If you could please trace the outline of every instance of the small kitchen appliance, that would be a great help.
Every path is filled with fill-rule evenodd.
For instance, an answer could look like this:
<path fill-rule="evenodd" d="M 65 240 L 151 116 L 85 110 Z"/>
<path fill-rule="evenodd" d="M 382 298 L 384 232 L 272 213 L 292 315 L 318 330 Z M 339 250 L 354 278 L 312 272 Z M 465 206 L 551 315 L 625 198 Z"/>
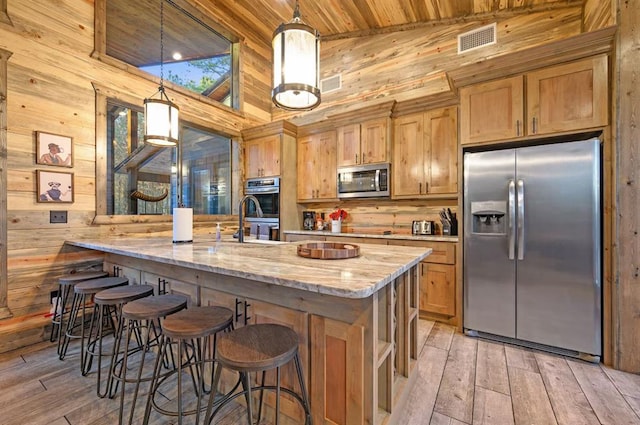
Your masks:
<path fill-rule="evenodd" d="M 431 235 L 435 233 L 435 227 L 433 221 L 425 220 L 418 220 L 412 222 L 412 235 Z"/>

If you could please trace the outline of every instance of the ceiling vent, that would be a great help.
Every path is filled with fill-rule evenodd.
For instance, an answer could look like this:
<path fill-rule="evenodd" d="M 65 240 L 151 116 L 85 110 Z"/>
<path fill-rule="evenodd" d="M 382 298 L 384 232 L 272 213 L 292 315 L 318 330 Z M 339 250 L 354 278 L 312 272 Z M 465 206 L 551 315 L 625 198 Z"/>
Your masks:
<path fill-rule="evenodd" d="M 497 37 L 496 32 L 496 23 L 488 25 L 459 35 L 458 36 L 458 54 L 483 47 L 494 44 L 496 44 Z"/>
<path fill-rule="evenodd" d="M 337 74 L 330 77 L 321 80 L 320 83 L 321 93 L 326 93 L 337 90 L 341 88 L 341 74 Z"/>

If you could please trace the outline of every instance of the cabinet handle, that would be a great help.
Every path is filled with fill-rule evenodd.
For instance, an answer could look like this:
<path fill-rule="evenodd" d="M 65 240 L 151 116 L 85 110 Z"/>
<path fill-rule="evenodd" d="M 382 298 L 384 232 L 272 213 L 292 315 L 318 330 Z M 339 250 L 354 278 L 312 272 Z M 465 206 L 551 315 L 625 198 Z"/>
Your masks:
<path fill-rule="evenodd" d="M 244 318 L 244 323 L 246 326 L 251 318 L 248 314 L 248 308 L 252 305 L 246 301 L 244 301 L 244 314 L 245 320 Z"/>
<path fill-rule="evenodd" d="M 533 134 L 537 134 L 537 118 L 535 117 L 533 117 L 532 122 L 532 130 Z"/>
<path fill-rule="evenodd" d="M 426 195 L 429 191 L 429 183 L 427 182 L 425 182 L 425 193 Z"/>
<path fill-rule="evenodd" d="M 419 185 L 419 194 L 422 194 L 422 182 L 420 182 Z"/>
<path fill-rule="evenodd" d="M 239 308 L 238 308 L 242 303 L 242 301 L 237 298 L 236 297 L 235 304 L 235 320 L 237 323 L 242 316 L 242 315 L 243 314 L 239 313 Z"/>
<path fill-rule="evenodd" d="M 421 263 L 421 276 L 424 276 L 424 263 Z"/>
<path fill-rule="evenodd" d="M 516 120 L 516 136 L 520 136 L 521 135 L 520 132 L 520 120 Z"/>
<path fill-rule="evenodd" d="M 358 164 L 358 154 L 355 154 L 355 164 Z"/>
<path fill-rule="evenodd" d="M 365 161 L 365 153 L 362 153 L 362 162 L 364 165 Z"/>

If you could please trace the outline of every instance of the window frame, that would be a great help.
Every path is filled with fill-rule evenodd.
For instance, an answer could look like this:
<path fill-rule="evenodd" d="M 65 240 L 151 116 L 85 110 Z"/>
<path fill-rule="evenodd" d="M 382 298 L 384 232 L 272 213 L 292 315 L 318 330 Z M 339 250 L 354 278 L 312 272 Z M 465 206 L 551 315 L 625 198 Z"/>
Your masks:
<path fill-rule="evenodd" d="M 96 165 L 96 214 L 92 224 L 119 224 L 143 222 L 149 223 L 172 222 L 172 215 L 141 215 L 111 215 L 107 214 L 107 173 L 109 173 L 107 161 L 107 150 L 108 146 L 107 135 L 107 103 L 110 98 L 125 105 L 143 105 L 143 100 L 131 95 L 115 90 L 96 82 L 92 82 L 95 94 L 95 117 L 96 123 L 95 127 Z M 185 126 L 211 132 L 215 132 L 230 139 L 231 143 L 230 149 L 231 173 L 231 214 L 237 214 L 236 200 L 241 196 L 242 190 L 240 173 L 236 172 L 242 167 L 240 160 L 241 145 L 240 138 L 207 125 L 201 121 L 188 115 L 181 114 L 180 123 L 181 128 Z M 200 221 L 208 221 L 215 222 L 220 221 L 222 217 L 230 217 L 230 215 L 203 214 L 198 216 Z"/>
<path fill-rule="evenodd" d="M 202 21 L 231 42 L 232 68 L 233 72 L 231 107 L 166 80 L 163 84 L 172 90 L 183 95 L 233 113 L 241 113 L 243 105 L 240 89 L 243 85 L 243 75 L 240 62 L 242 37 L 208 18 L 205 13 L 185 0 L 171 0 L 177 5 Z M 106 12 L 107 0 L 95 0 L 94 9 L 94 49 L 90 57 L 153 82 L 159 84 L 160 78 L 122 61 L 106 54 L 106 42 L 107 38 L 106 29 Z"/>

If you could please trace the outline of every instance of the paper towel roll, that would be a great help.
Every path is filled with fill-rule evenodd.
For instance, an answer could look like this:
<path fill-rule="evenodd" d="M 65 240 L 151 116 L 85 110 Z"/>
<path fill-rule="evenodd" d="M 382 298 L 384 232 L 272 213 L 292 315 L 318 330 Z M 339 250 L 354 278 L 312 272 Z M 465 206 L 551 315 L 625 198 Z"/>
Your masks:
<path fill-rule="evenodd" d="M 173 243 L 187 243 L 193 241 L 193 212 L 192 208 L 173 208 Z"/>

